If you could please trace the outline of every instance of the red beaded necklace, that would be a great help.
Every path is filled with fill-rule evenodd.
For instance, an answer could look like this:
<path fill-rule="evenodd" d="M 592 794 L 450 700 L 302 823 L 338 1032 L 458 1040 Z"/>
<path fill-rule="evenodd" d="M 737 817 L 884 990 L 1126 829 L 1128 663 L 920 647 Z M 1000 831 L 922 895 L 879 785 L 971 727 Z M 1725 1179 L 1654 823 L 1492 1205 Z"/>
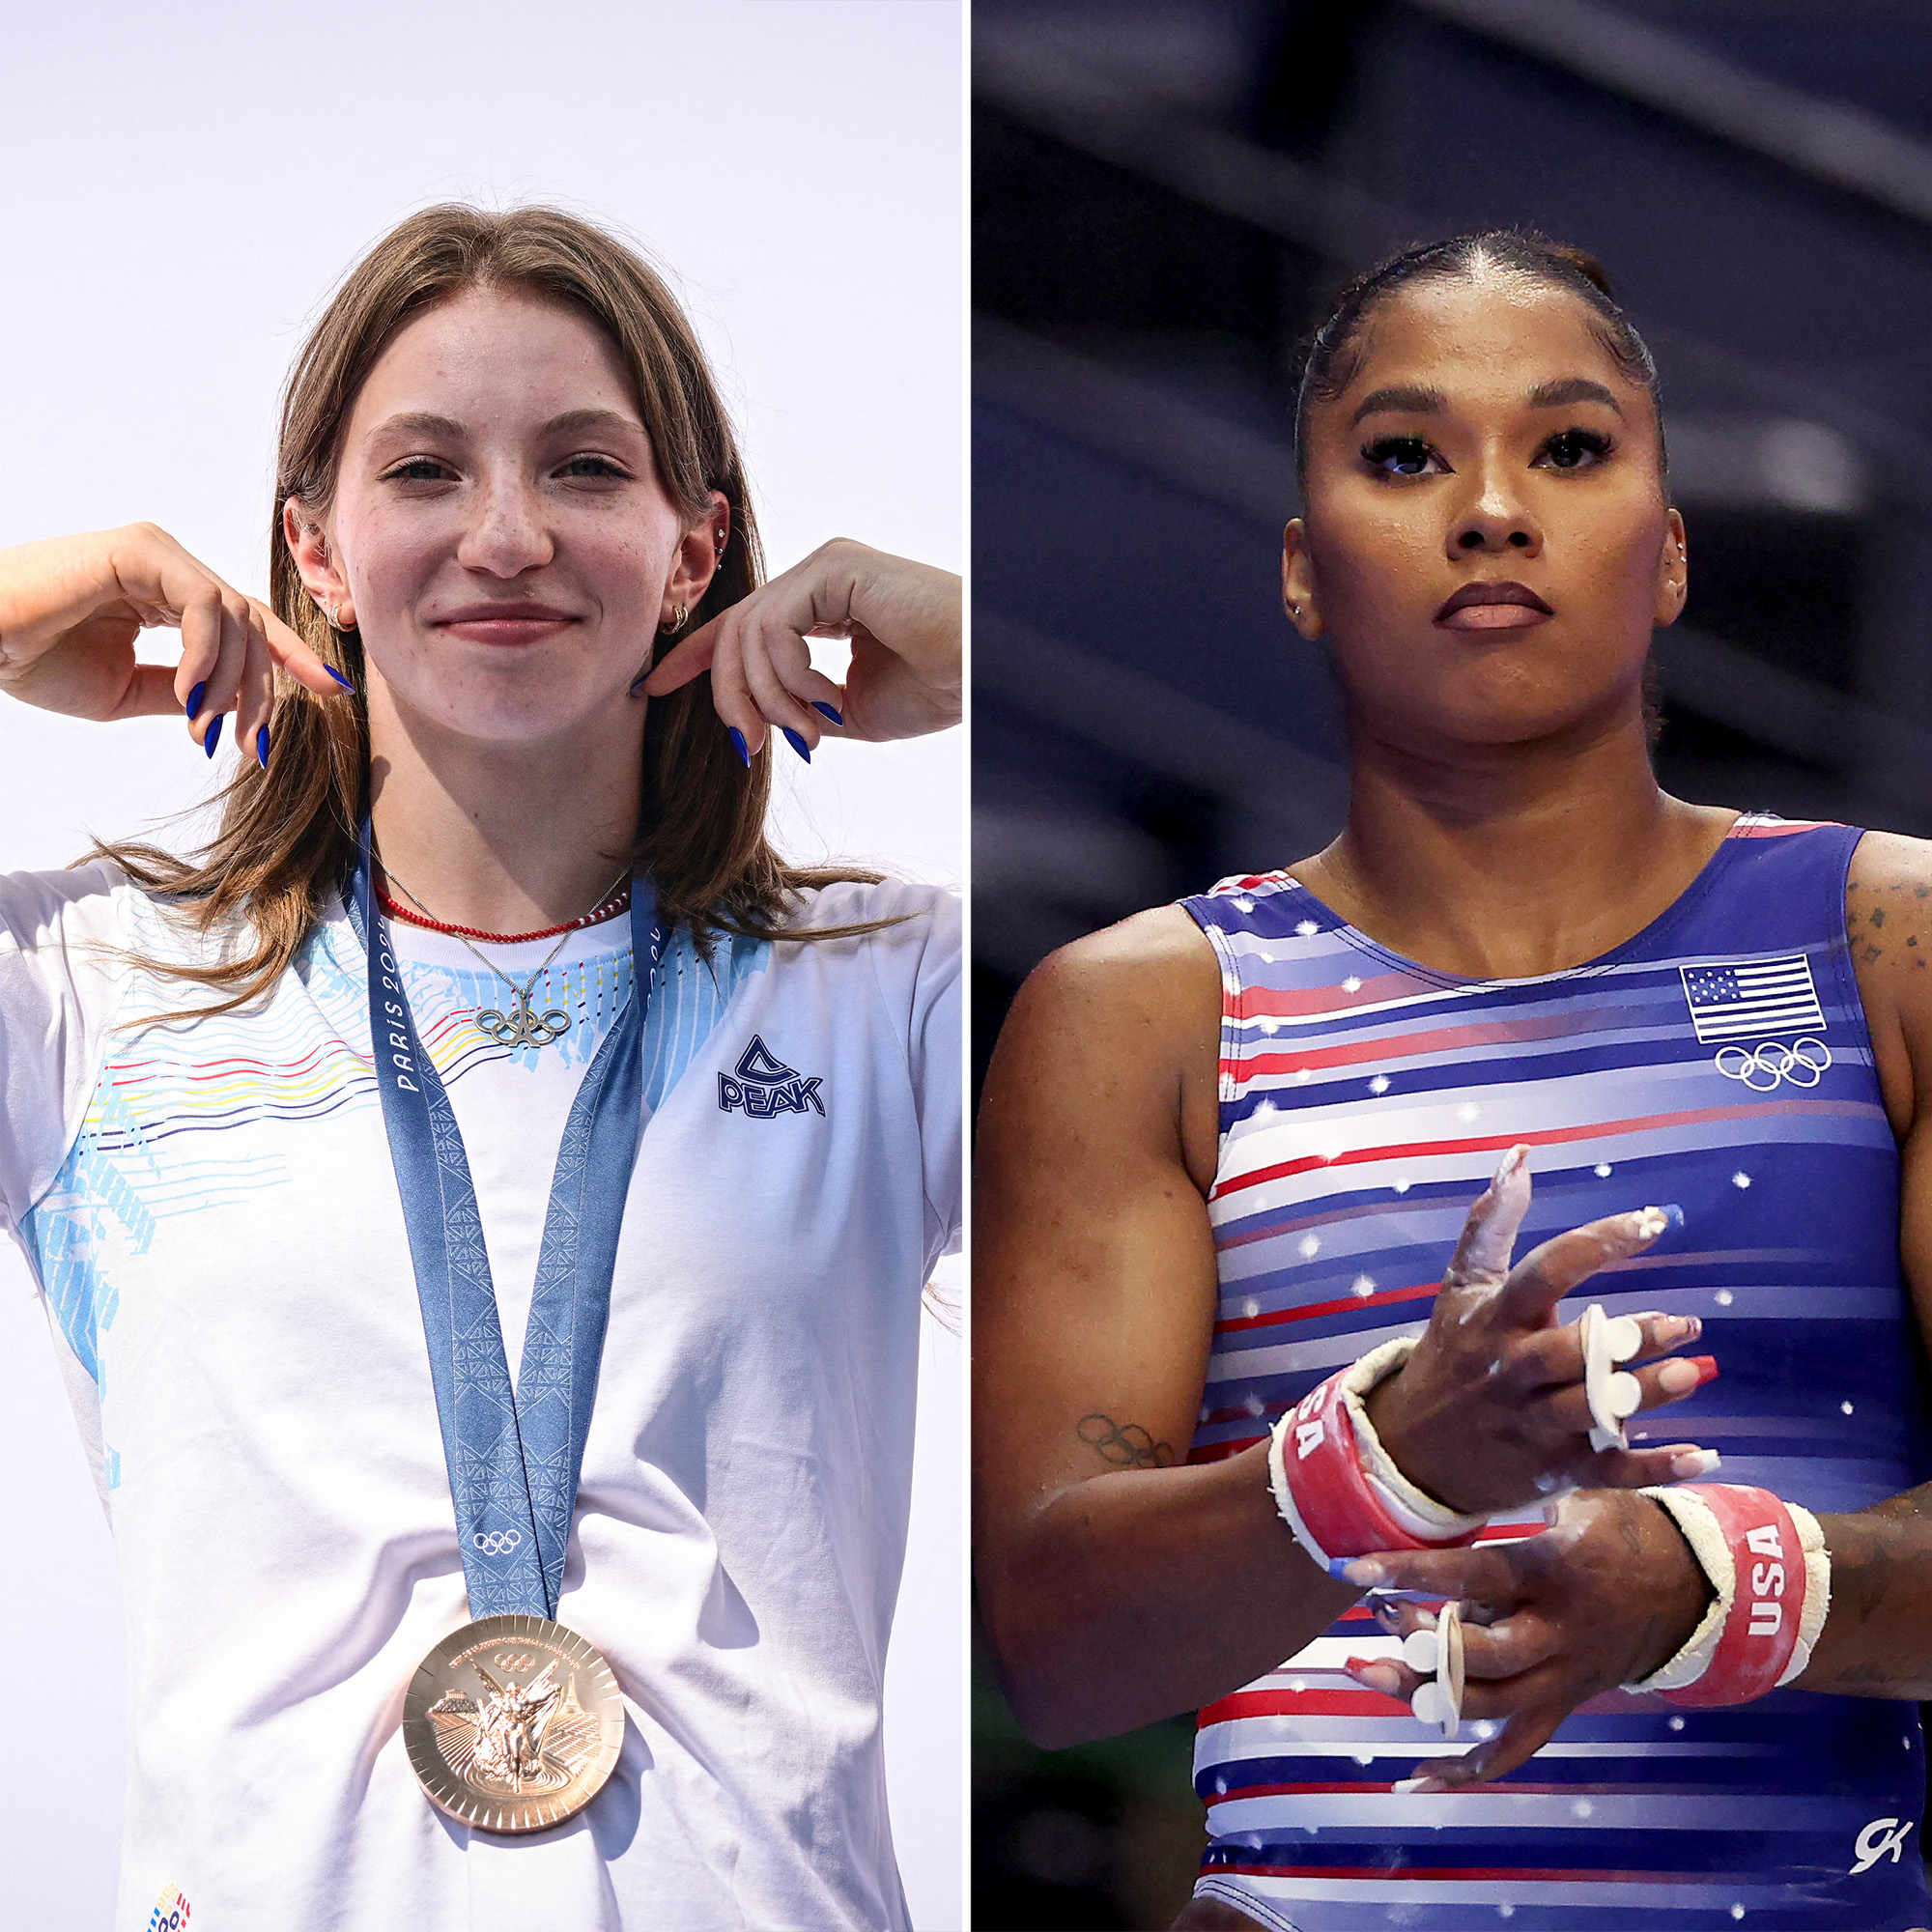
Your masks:
<path fill-rule="evenodd" d="M 497 944 L 512 944 L 550 938 L 605 922 L 628 910 L 631 887 L 627 881 L 598 907 L 573 921 L 547 928 L 513 934 L 500 934 L 440 922 L 396 902 L 379 887 L 376 895 L 386 915 L 416 926 L 458 937 Z"/>

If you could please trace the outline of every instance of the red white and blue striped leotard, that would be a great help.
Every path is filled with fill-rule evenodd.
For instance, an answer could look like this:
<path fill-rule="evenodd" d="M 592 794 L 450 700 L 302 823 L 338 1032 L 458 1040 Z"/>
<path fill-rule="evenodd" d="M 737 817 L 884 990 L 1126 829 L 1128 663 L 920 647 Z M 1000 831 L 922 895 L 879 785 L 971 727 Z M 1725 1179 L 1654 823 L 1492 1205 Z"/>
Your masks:
<path fill-rule="evenodd" d="M 1280 873 L 1231 880 L 1184 903 L 1215 948 L 1223 978 L 1219 1166 L 1210 1203 L 1221 1280 L 1218 1318 L 1194 1462 L 1242 1450 L 1318 1381 L 1389 1336 L 1418 1331 L 1467 1208 L 1506 1147 L 1528 1143 L 1536 1193 L 1518 1251 L 1583 1221 L 1654 1203 L 1681 1204 L 1685 1227 L 1562 1307 L 1698 1314 L 1722 1377 L 1649 1427 L 1721 1451 L 1724 1475 L 1829 1512 L 1857 1510 L 1922 1480 L 1925 1467 L 1898 1239 L 1898 1166 L 1846 942 L 1843 894 L 1857 830 L 1746 816 L 1667 913 L 1610 954 L 1566 972 L 1521 980 L 1459 980 L 1389 953 Z M 1717 1932 L 1754 1923 L 1782 1932 L 1879 1932 L 1932 1924 L 1916 1837 L 1925 1788 L 1918 1716 L 1911 1705 L 1783 1691 L 1739 1709 L 1679 1712 L 1652 1697 L 1597 1699 L 1522 1769 L 1492 1787 L 1439 1797 L 1390 1793 L 1442 1740 L 1342 1672 L 1346 1654 L 1376 1650 L 1377 1629 L 1358 1606 L 1288 1664 L 1202 1712 L 1195 1767 L 1210 1837 L 1199 1889 L 1292 1932 L 1511 1926 L 1511 1932 Z M 1541 1524 L 1527 1510 L 1487 1533 L 1526 1534 Z"/>

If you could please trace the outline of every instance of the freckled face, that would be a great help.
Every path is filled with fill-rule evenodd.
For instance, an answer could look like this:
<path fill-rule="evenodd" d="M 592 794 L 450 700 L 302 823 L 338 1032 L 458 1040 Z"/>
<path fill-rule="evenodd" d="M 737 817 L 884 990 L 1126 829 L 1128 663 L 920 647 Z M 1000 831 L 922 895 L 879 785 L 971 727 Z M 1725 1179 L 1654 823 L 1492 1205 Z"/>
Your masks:
<path fill-rule="evenodd" d="M 611 343 L 574 311 L 512 294 L 474 290 L 413 320 L 386 348 L 357 396 L 346 430 L 337 491 L 327 525 L 370 666 L 372 726 L 384 711 L 470 738 L 529 742 L 591 725 L 638 727 L 621 701 L 648 659 L 684 534 L 683 521 L 659 480 L 631 382 Z"/>
<path fill-rule="evenodd" d="M 1646 390 L 1627 379 L 1590 327 L 1593 313 L 1574 294 L 1506 271 L 1410 285 L 1375 309 L 1359 342 L 1365 352 L 1345 391 L 1310 414 L 1305 537 L 1292 528 L 1284 574 L 1288 595 L 1329 641 L 1357 724 L 1421 745 L 1529 742 L 1636 711 L 1653 626 L 1673 621 L 1683 604 L 1682 526 L 1664 498 L 1655 411 Z"/>

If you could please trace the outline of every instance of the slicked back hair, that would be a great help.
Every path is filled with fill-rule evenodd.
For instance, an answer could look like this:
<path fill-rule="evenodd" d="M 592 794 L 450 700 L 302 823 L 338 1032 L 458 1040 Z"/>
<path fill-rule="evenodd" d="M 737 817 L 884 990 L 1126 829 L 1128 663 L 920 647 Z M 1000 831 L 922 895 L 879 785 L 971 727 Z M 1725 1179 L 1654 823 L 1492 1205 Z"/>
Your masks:
<path fill-rule="evenodd" d="M 1510 272 L 1573 293 L 1592 311 L 1591 329 L 1627 380 L 1648 391 L 1658 416 L 1661 465 L 1664 457 L 1659 378 L 1651 352 L 1615 299 L 1608 275 L 1600 263 L 1586 252 L 1533 231 L 1492 230 L 1411 246 L 1356 276 L 1340 291 L 1329 313 L 1306 343 L 1294 403 L 1293 426 L 1298 474 L 1306 475 L 1306 431 L 1311 406 L 1342 395 L 1361 367 L 1364 331 L 1376 308 L 1397 292 L 1419 282 L 1468 277 L 1490 269 Z"/>

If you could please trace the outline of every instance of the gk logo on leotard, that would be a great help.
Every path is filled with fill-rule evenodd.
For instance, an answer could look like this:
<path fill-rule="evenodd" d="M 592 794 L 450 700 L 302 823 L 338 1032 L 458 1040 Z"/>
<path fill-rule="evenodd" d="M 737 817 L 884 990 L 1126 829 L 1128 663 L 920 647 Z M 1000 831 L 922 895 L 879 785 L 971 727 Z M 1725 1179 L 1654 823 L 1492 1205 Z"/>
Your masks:
<path fill-rule="evenodd" d="M 733 1074 L 718 1073 L 720 1109 L 726 1112 L 741 1111 L 753 1119 L 770 1119 L 786 1112 L 802 1114 L 809 1109 L 823 1117 L 827 1111 L 818 1094 L 824 1076 L 801 1076 L 798 1071 L 777 1059 L 755 1034 L 735 1066 Z"/>
<path fill-rule="evenodd" d="M 1888 1857 L 1895 1863 L 1902 1863 L 1903 1845 L 1916 1821 L 1882 1816 L 1863 1827 L 1856 1842 L 1855 1851 L 1857 1861 L 1850 1869 L 1849 1875 L 1861 1875 Z"/>

